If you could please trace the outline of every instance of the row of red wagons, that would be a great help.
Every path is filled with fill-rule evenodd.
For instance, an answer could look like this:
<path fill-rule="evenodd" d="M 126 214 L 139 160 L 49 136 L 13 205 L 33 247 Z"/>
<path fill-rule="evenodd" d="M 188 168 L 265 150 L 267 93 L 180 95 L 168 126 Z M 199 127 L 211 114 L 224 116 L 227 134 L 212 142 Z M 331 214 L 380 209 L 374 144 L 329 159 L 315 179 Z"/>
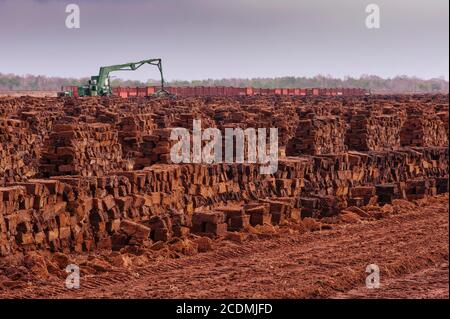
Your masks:
<path fill-rule="evenodd" d="M 179 96 L 238 96 L 261 95 L 282 95 L 305 96 L 341 96 L 339 95 L 352 96 L 363 95 L 367 93 L 366 89 L 354 88 L 280 88 L 270 89 L 246 87 L 233 87 L 217 86 L 215 87 L 199 86 L 193 87 L 166 87 L 165 89 L 170 93 Z M 113 94 L 125 98 L 139 96 L 143 97 L 152 95 L 158 91 L 160 87 L 152 86 L 145 87 L 113 87 Z M 69 86 L 64 89 L 72 91 L 74 96 L 78 96 L 77 87 L 75 86 Z"/>

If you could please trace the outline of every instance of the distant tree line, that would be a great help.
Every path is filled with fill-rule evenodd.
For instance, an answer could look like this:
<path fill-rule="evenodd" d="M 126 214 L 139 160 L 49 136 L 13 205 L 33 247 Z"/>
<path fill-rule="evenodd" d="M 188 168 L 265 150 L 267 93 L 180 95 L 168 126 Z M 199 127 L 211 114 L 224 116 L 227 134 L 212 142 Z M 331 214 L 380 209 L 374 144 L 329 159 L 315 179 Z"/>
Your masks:
<path fill-rule="evenodd" d="M 257 78 L 245 79 L 241 78 L 221 79 L 213 79 L 186 81 L 175 80 L 165 83 L 169 86 L 224 86 L 245 87 L 268 88 L 296 88 L 319 87 L 323 88 L 344 87 L 352 87 L 368 89 L 373 92 L 384 93 L 449 93 L 449 82 L 442 78 L 438 78 L 426 80 L 414 77 L 400 76 L 385 79 L 378 76 L 370 75 L 365 75 L 358 78 L 350 77 L 346 77 L 343 79 L 319 75 L 314 77 L 294 77 L 290 76 L 273 78 Z M 0 90 L 4 91 L 11 90 L 59 90 L 61 86 L 76 85 L 82 85 L 87 83 L 88 78 L 71 78 L 53 77 L 29 75 L 22 76 L 11 74 L 4 74 L 0 73 Z M 159 85 L 159 80 L 149 80 L 145 83 L 140 81 L 124 80 L 115 78 L 111 81 L 113 86 L 136 86 Z"/>
<path fill-rule="evenodd" d="M 449 82 L 441 78 L 425 80 L 414 77 L 400 76 L 385 79 L 377 76 L 369 75 L 365 75 L 358 78 L 348 77 L 342 79 L 319 75 L 314 77 L 278 77 L 276 78 L 226 79 L 215 80 L 213 79 L 188 81 L 172 81 L 169 85 L 178 86 L 226 86 L 245 87 L 268 88 L 304 88 L 313 87 L 326 88 L 347 87 L 362 88 L 381 93 L 410 93 L 414 92 L 421 93 L 449 93 Z"/>

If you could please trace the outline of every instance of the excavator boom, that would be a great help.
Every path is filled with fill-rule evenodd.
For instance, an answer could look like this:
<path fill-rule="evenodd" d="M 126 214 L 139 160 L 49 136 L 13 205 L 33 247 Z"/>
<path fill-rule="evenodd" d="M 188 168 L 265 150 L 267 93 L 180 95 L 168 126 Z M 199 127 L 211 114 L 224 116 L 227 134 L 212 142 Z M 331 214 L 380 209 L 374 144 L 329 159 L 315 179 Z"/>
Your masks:
<path fill-rule="evenodd" d="M 101 96 L 108 95 L 106 96 L 112 95 L 112 88 L 109 79 L 109 73 L 117 71 L 131 71 L 136 70 L 145 64 L 148 64 L 157 66 L 159 70 L 161 79 L 161 89 L 155 94 L 169 94 L 164 88 L 164 80 L 162 66 L 162 61 L 159 57 L 154 59 L 149 59 L 136 62 L 107 66 L 100 67 L 99 74 L 95 76 L 91 76 L 91 80 L 90 80 L 88 85 L 78 87 L 78 96 L 95 96 L 99 95 Z M 58 96 L 65 96 L 72 95 L 70 92 L 61 90 L 63 91 L 58 92 Z"/>
<path fill-rule="evenodd" d="M 118 71 L 131 71 L 135 70 L 139 68 L 144 64 L 148 64 L 157 66 L 159 70 L 161 78 L 161 90 L 164 91 L 164 80 L 162 68 L 162 62 L 160 58 L 155 59 L 149 59 L 130 63 L 100 67 L 99 74 L 97 78 L 96 77 L 97 83 L 100 89 L 99 92 L 102 95 L 111 95 L 112 91 L 111 87 L 107 80 L 111 72 Z"/>

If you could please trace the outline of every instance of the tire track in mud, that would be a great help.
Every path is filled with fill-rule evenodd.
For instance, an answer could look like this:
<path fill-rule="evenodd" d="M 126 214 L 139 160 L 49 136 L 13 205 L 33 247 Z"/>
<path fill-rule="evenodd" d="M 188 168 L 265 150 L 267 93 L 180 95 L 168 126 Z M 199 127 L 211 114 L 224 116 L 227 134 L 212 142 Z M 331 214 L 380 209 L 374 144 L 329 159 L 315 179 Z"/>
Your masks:
<path fill-rule="evenodd" d="M 442 298 L 449 299 L 449 293 L 448 285 L 449 281 L 449 267 L 448 263 L 442 263 L 440 266 L 427 268 L 422 270 L 396 278 L 389 279 L 382 284 L 381 289 L 374 289 L 368 290 L 364 285 L 343 293 L 336 294 L 333 298 L 345 299 L 346 298 L 415 298 Z"/>

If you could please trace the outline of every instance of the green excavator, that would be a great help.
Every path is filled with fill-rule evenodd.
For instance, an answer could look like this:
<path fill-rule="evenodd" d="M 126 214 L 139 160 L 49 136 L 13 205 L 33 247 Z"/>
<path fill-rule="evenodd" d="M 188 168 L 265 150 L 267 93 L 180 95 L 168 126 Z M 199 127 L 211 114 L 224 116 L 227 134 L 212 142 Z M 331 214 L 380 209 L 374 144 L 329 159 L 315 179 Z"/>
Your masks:
<path fill-rule="evenodd" d="M 154 95 L 170 95 L 164 88 L 164 81 L 162 67 L 162 62 L 160 58 L 155 59 L 150 59 L 144 60 L 137 62 L 128 63 L 117 65 L 106 66 L 100 67 L 99 74 L 91 77 L 88 84 L 77 88 L 77 92 L 79 97 L 88 96 L 108 96 L 112 95 L 112 88 L 109 75 L 111 72 L 118 71 L 129 71 L 135 70 L 139 68 L 144 64 L 148 64 L 157 66 L 159 70 L 161 78 L 161 86 L 159 90 Z M 58 96 L 73 96 L 73 92 L 62 89 L 62 91 L 58 92 Z"/>

